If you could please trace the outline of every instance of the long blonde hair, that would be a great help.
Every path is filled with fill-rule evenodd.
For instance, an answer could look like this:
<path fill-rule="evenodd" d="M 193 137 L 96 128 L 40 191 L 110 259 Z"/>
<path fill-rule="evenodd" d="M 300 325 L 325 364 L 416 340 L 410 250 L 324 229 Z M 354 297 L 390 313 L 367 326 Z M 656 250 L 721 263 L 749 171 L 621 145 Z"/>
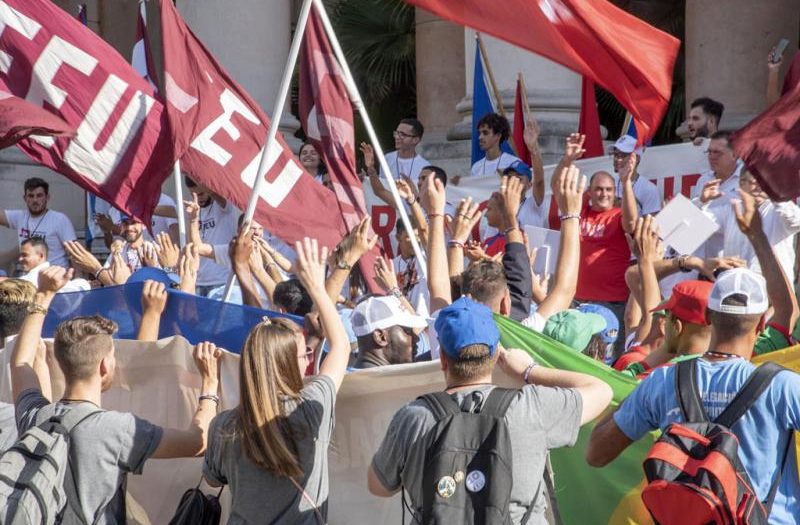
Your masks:
<path fill-rule="evenodd" d="M 297 361 L 296 334 L 300 332 L 299 326 L 288 320 L 277 318 L 272 320 L 266 319 L 251 330 L 241 352 L 240 367 L 240 390 L 239 427 L 242 437 L 242 447 L 248 458 L 258 466 L 276 475 L 297 478 L 303 474 L 287 418 L 285 399 L 298 399 L 303 383 Z"/>

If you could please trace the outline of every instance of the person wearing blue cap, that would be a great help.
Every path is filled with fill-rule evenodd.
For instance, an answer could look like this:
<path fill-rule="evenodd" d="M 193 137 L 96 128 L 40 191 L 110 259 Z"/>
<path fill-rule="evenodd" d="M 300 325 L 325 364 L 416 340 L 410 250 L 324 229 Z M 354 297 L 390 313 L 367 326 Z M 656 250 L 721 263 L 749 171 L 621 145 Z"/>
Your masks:
<path fill-rule="evenodd" d="M 500 337 L 490 308 L 467 297 L 462 297 L 441 310 L 435 323 L 441 349 L 440 360 L 448 396 L 441 393 L 425 396 L 404 406 L 396 413 L 378 450 L 374 456 L 368 474 L 368 486 L 371 493 L 381 497 L 391 497 L 403 488 L 409 492 L 412 510 L 418 522 L 427 522 L 434 517 L 448 516 L 447 522 L 476 523 L 486 501 L 499 491 L 508 490 L 509 497 L 500 509 L 511 523 L 545 523 L 546 497 L 540 487 L 548 449 L 574 445 L 580 425 L 597 417 L 611 401 L 611 388 L 599 379 L 583 374 L 538 367 L 528 354 L 521 350 L 504 350 L 499 344 Z M 507 465 L 511 465 L 510 480 L 502 475 L 509 472 L 496 463 L 490 463 L 491 468 L 475 467 L 474 456 L 461 455 L 445 462 L 453 472 L 434 474 L 443 464 L 434 460 L 438 451 L 452 450 L 443 446 L 457 439 L 471 440 L 479 450 L 495 448 Z M 517 383 L 525 383 L 520 390 L 494 389 L 492 374 L 496 363 Z M 486 422 L 490 416 L 494 422 L 494 432 L 508 433 L 508 447 L 497 445 L 487 437 L 481 441 L 485 428 L 477 426 L 476 420 Z M 443 440 L 448 425 L 456 425 L 457 419 L 465 433 L 458 438 L 451 433 Z M 449 400 L 446 417 L 430 402 L 431 398 Z"/>

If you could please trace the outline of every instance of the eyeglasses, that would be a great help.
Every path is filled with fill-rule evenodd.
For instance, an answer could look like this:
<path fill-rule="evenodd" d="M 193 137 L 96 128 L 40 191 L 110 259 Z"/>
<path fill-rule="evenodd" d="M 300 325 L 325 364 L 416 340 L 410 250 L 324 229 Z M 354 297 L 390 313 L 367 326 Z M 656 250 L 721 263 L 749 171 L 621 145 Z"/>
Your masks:
<path fill-rule="evenodd" d="M 396 130 L 393 133 L 394 138 L 400 138 L 404 139 L 417 137 L 416 136 L 416 135 L 406 133 L 402 131 Z"/>
<path fill-rule="evenodd" d="M 304 359 L 308 361 L 312 360 L 314 355 L 314 351 L 307 348 L 307 352 L 298 355 L 297 358 L 300 359 Z"/>

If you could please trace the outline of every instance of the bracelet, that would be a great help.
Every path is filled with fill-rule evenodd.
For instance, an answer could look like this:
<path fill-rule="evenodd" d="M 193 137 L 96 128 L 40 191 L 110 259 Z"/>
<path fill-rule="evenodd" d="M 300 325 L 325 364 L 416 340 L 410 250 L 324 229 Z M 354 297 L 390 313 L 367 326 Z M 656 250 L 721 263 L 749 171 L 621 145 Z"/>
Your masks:
<path fill-rule="evenodd" d="M 687 273 L 692 271 L 691 269 L 686 267 L 686 260 L 687 262 L 689 256 L 687 255 L 680 255 L 677 260 L 679 269 L 682 273 Z"/>
<path fill-rule="evenodd" d="M 346 262 L 342 261 L 337 261 L 336 266 L 337 269 L 346 270 L 351 270 L 352 266 Z"/>
<path fill-rule="evenodd" d="M 27 313 L 30 314 L 38 313 L 46 316 L 48 312 L 48 309 L 36 303 L 32 303 L 27 306 Z"/>
<path fill-rule="evenodd" d="M 560 221 L 564 221 L 570 219 L 576 219 L 580 220 L 581 218 L 580 214 L 567 214 L 559 216 Z"/>
<path fill-rule="evenodd" d="M 535 362 L 537 361 L 532 361 L 527 367 L 523 373 L 523 380 L 525 384 L 529 384 L 529 378 L 530 372 L 539 364 Z"/>
<path fill-rule="evenodd" d="M 389 290 L 390 294 L 395 297 L 399 299 L 403 297 L 403 295 L 401 291 L 398 287 L 394 287 Z"/>
<path fill-rule="evenodd" d="M 412 198 L 410 201 L 407 199 L 406 198 L 406 202 L 408 205 L 412 205 L 416 203 L 417 201 L 417 197 L 413 195 L 412 194 Z"/>
<path fill-rule="evenodd" d="M 428 216 L 428 218 L 435 217 L 444 217 L 444 214 L 440 213 L 430 213 L 426 216 Z"/>
<path fill-rule="evenodd" d="M 108 271 L 108 268 L 104 267 L 102 267 L 94 273 L 94 278 L 95 280 L 99 280 L 99 275 L 104 271 Z"/>
<path fill-rule="evenodd" d="M 204 393 L 199 396 L 199 402 L 202 402 L 204 400 L 209 400 L 215 402 L 218 406 L 220 402 L 220 399 L 218 395 L 209 393 Z"/>
<path fill-rule="evenodd" d="M 511 232 L 519 229 L 518 226 L 513 226 L 506 228 L 504 231 L 504 235 L 506 236 Z"/>
<path fill-rule="evenodd" d="M 464 242 L 458 240 L 452 239 L 448 241 L 448 247 L 455 247 L 463 249 L 465 246 Z"/>

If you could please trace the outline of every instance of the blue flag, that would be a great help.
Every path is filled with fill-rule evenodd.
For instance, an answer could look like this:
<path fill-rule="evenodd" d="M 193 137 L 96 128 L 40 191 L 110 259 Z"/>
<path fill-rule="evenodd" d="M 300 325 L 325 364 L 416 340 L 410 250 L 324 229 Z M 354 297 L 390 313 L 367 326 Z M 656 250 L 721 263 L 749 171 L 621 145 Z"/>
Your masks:
<path fill-rule="evenodd" d="M 479 45 L 476 39 L 475 54 L 475 60 L 473 84 L 472 129 L 472 140 L 471 163 L 473 164 L 484 157 L 484 152 L 479 148 L 478 131 L 476 125 L 479 120 L 488 113 L 497 112 L 490 96 L 486 81 Z M 513 155 L 514 153 L 508 141 L 504 141 L 501 145 L 501 150 L 505 152 Z"/>
<path fill-rule="evenodd" d="M 251 328 L 263 320 L 263 316 L 288 318 L 302 325 L 304 320 L 299 317 L 215 300 L 189 294 L 169 288 L 167 304 L 160 323 L 159 338 L 181 335 L 193 344 L 209 341 L 231 352 L 239 353 Z M 99 288 L 89 291 L 57 294 L 52 303 L 43 328 L 43 337 L 53 337 L 57 327 L 61 322 L 79 316 L 100 315 L 117 323 L 119 328 L 115 338 L 135 340 L 142 315 L 141 296 L 144 282 Z"/>

